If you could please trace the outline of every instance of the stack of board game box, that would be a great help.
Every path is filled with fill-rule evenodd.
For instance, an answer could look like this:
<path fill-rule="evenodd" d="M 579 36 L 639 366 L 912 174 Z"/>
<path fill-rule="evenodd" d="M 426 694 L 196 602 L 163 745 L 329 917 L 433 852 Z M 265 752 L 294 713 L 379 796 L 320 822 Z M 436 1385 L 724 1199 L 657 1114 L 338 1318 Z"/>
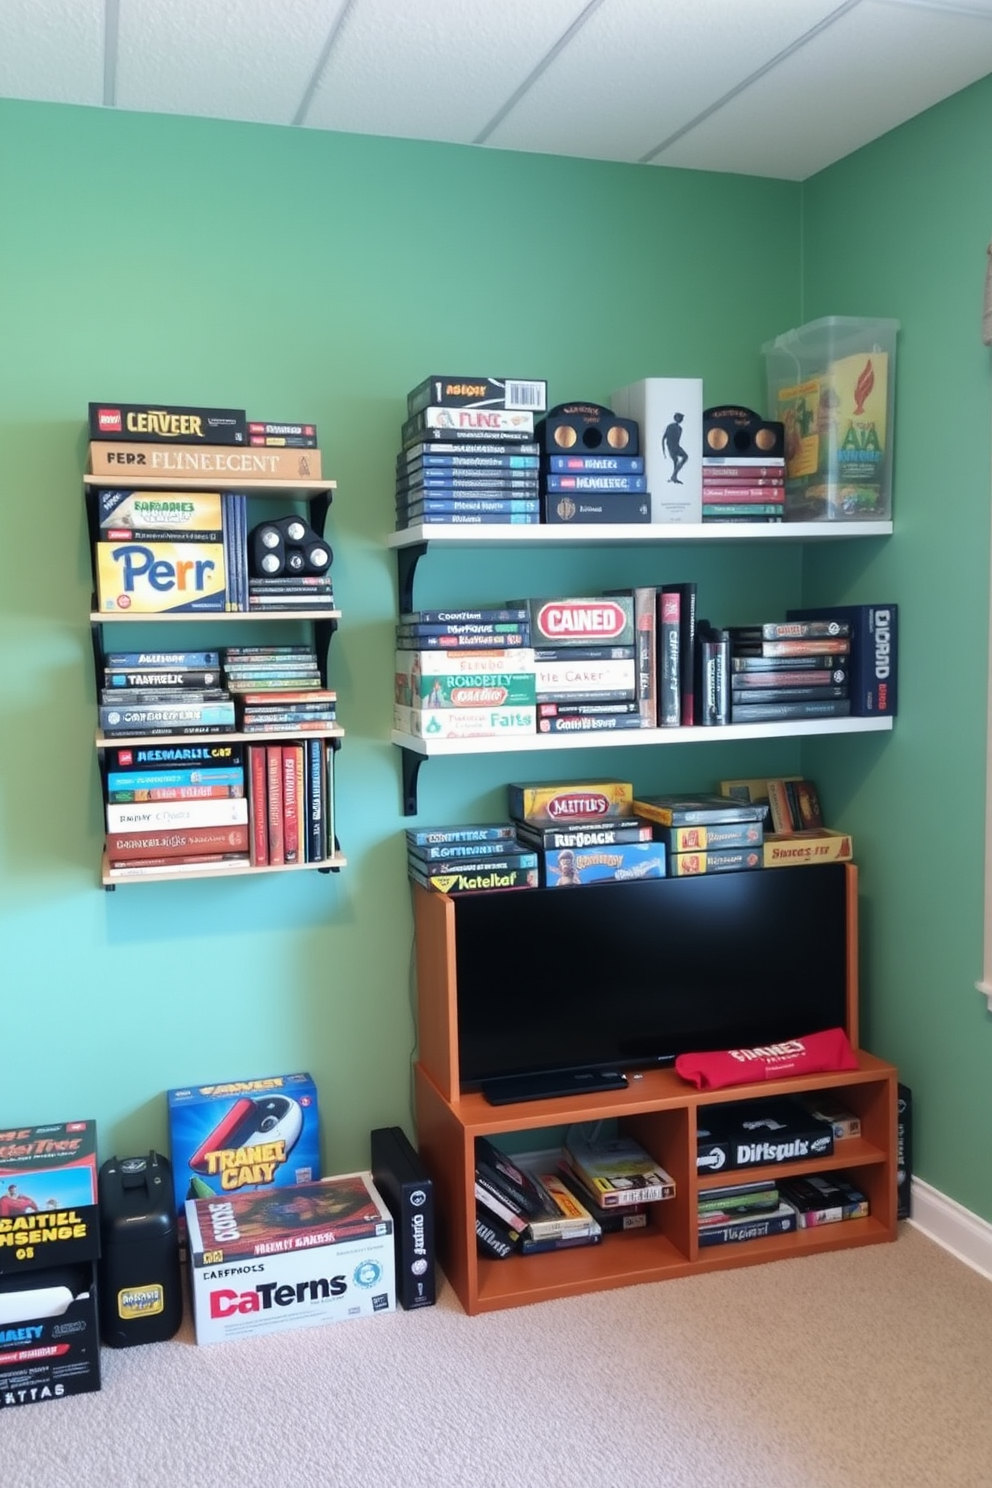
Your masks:
<path fill-rule="evenodd" d="M 101 1389 L 100 1339 L 97 1300 L 97 1265 L 100 1249 L 96 1124 L 88 1119 L 55 1124 L 8 1126 L 0 1132 L 0 1343 L 0 1403 L 7 1408 Z"/>
<path fill-rule="evenodd" d="M 555 1152 L 511 1157 L 485 1136 L 475 1138 L 475 1188 L 477 1248 L 480 1254 L 501 1259 L 516 1254 L 530 1254 L 599 1244 L 604 1230 L 589 1208 L 564 1181 L 558 1169 L 559 1155 Z"/>
<path fill-rule="evenodd" d="M 406 834 L 408 876 L 415 882 L 432 891 L 451 894 L 535 888 L 539 886 L 538 853 L 517 840 L 513 823 L 475 824 L 457 827 L 408 828 Z"/>
<path fill-rule="evenodd" d="M 224 683 L 234 702 L 238 727 L 242 732 L 253 733 L 324 730 L 336 721 L 336 691 L 324 687 L 315 647 L 307 643 L 280 644 L 226 647 L 222 656 Z"/>
<path fill-rule="evenodd" d="M 407 396 L 407 418 L 401 429 L 401 448 L 396 461 L 396 530 L 431 525 L 526 525 L 540 522 L 538 446 L 534 438 L 534 415 L 546 409 L 547 383 L 541 380 L 432 376 L 419 383 Z"/>
<path fill-rule="evenodd" d="M 566 734 L 592 730 L 641 727 L 645 721 L 640 704 L 639 660 L 635 637 L 633 596 L 628 592 L 605 595 L 534 598 L 527 600 L 534 662 L 539 733 Z"/>
<path fill-rule="evenodd" d="M 508 811 L 519 842 L 536 852 L 544 887 L 579 886 L 592 883 L 629 881 L 665 876 L 665 847 L 652 840 L 651 826 L 633 815 L 633 783 L 612 779 L 597 779 L 580 782 L 554 783 L 520 782 L 508 786 Z"/>
<path fill-rule="evenodd" d="M 702 522 L 780 522 L 785 519 L 786 495 L 785 427 L 782 422 L 766 419 L 742 405 L 707 408 L 703 413 Z"/>
<path fill-rule="evenodd" d="M 396 1311 L 394 1221 L 369 1171 L 360 1171 L 299 1185 L 290 1191 L 244 1191 L 217 1199 L 188 1199 L 185 1205 L 191 1298 L 197 1343 L 202 1345 Z"/>
<path fill-rule="evenodd" d="M 675 793 L 636 797 L 631 804 L 635 819 L 650 824 L 656 844 L 664 845 L 668 876 L 678 877 L 757 869 L 763 866 L 764 823 L 768 810 L 767 802 L 737 800 L 721 794 L 703 793 L 690 797 Z"/>
<path fill-rule="evenodd" d="M 321 480 L 321 454 L 314 425 L 247 420 L 244 410 L 186 406 L 90 402 L 88 476 L 134 476 L 158 478 L 171 483 L 213 476 L 242 479 L 248 484 L 277 480 L 300 482 Z"/>
<path fill-rule="evenodd" d="M 729 627 L 731 680 L 730 721 L 734 723 L 773 721 L 804 718 L 849 716 L 851 710 L 849 662 L 851 626 L 849 619 L 829 616 Z"/>
<path fill-rule="evenodd" d="M 296 577 L 249 573 L 246 493 L 210 490 L 210 477 L 243 477 L 246 487 L 268 480 L 319 480 L 322 466 L 315 425 L 248 420 L 243 410 L 188 406 L 90 403 L 88 475 L 96 495 L 95 565 L 99 613 L 191 614 L 292 608 Z M 308 578 L 312 607 L 333 604 L 328 577 Z M 100 488 L 100 477 L 138 479 L 136 489 Z M 148 478 L 161 479 L 162 489 L 149 489 Z"/>
<path fill-rule="evenodd" d="M 415 737 L 441 740 L 530 735 L 536 731 L 536 688 L 529 611 L 525 603 L 456 610 L 435 609 L 403 613 L 397 626 L 394 686 L 394 728 Z"/>
<path fill-rule="evenodd" d="M 222 676 L 218 651 L 141 652 L 113 651 L 104 656 L 98 711 L 99 728 L 106 739 L 214 734 L 234 731 L 236 708 Z"/>
<path fill-rule="evenodd" d="M 651 521 L 651 496 L 648 490 L 644 459 L 639 450 L 639 425 L 635 419 L 625 418 L 596 402 L 573 402 L 556 405 L 536 427 L 541 455 L 541 481 L 543 521 L 560 526 L 618 524 L 645 524 Z"/>
<path fill-rule="evenodd" d="M 824 1224 L 866 1217 L 870 1211 L 869 1199 L 848 1174 L 832 1171 L 749 1182 L 701 1190 L 698 1202 L 698 1242 L 701 1247 L 743 1242 Z"/>
<path fill-rule="evenodd" d="M 723 780 L 719 783 L 720 795 L 739 801 L 765 805 L 771 830 L 764 832 L 763 861 L 765 868 L 853 860 L 853 842 L 850 834 L 826 827 L 822 813 L 819 795 L 814 782 L 799 776 L 743 778 Z"/>
<path fill-rule="evenodd" d="M 106 854 L 110 878 L 125 878 L 216 869 L 221 872 L 249 861 L 249 832 L 243 745 L 239 742 L 223 743 L 200 741 L 154 743 L 150 741 L 115 744 L 105 750 Z"/>

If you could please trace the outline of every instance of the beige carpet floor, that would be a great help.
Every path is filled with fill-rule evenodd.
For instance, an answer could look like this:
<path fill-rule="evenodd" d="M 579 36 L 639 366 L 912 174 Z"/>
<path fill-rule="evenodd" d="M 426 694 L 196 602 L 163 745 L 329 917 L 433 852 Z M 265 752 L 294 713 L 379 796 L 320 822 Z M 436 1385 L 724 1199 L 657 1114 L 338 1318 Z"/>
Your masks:
<path fill-rule="evenodd" d="M 189 1321 L 169 1343 L 103 1352 L 103 1389 L 98 1393 L 0 1411 L 0 1488 L 213 1488 L 327 1488 L 613 1488 L 992 1488 L 992 1284 L 904 1222 L 897 1243 L 608 1292 L 467 1318 L 446 1283 L 436 1307 L 197 1348 Z"/>

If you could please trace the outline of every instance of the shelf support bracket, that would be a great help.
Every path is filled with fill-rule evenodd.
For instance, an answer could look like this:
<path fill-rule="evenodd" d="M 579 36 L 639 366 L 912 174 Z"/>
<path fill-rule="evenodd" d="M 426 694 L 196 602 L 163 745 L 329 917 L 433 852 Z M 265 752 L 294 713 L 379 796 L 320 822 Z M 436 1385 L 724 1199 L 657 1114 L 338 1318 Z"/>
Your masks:
<path fill-rule="evenodd" d="M 397 550 L 398 590 L 399 610 L 401 614 L 413 611 L 413 592 L 416 569 L 420 559 L 427 551 L 427 543 L 425 542 Z"/>
<path fill-rule="evenodd" d="M 419 773 L 424 756 L 401 746 L 402 770 L 403 816 L 412 816 L 417 814 L 418 808 L 417 785 Z"/>

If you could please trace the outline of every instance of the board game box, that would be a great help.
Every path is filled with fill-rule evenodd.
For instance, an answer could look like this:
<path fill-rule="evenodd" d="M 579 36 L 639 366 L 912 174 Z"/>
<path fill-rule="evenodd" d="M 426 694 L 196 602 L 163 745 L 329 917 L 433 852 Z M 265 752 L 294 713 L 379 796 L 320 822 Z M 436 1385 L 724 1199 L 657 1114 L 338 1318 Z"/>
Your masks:
<path fill-rule="evenodd" d="M 0 1131 L 0 1276 L 91 1260 L 99 1257 L 99 1230 L 97 1211 L 96 1127 L 92 1119 L 35 1126 L 8 1127 Z"/>
<path fill-rule="evenodd" d="M 167 1092 L 167 1110 L 175 1202 L 181 1235 L 185 1230 L 185 1200 L 308 1184 L 320 1179 L 318 1104 L 316 1087 L 309 1073 L 296 1073 L 264 1078 L 173 1089 Z"/>
<path fill-rule="evenodd" d="M 796 1098 L 785 1096 L 714 1105 L 700 1109 L 697 1130 L 697 1170 L 701 1173 L 727 1171 L 829 1156 L 834 1152 L 834 1136 L 830 1123 L 812 1116 Z"/>
<path fill-rule="evenodd" d="M 393 1220 L 368 1171 L 330 1177 L 289 1191 L 238 1194 L 188 1200 L 185 1207 L 193 1316 L 199 1345 L 396 1310 Z"/>

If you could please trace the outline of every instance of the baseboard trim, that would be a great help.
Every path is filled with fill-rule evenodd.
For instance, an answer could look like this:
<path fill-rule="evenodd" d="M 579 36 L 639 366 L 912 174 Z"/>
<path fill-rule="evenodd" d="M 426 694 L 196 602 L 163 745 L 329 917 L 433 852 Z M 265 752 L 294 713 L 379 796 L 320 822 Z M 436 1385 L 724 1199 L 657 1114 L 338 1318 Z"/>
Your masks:
<path fill-rule="evenodd" d="M 911 1216 L 909 1222 L 952 1254 L 987 1278 L 992 1281 L 992 1225 L 921 1180 L 913 1177 L 911 1189 Z"/>

